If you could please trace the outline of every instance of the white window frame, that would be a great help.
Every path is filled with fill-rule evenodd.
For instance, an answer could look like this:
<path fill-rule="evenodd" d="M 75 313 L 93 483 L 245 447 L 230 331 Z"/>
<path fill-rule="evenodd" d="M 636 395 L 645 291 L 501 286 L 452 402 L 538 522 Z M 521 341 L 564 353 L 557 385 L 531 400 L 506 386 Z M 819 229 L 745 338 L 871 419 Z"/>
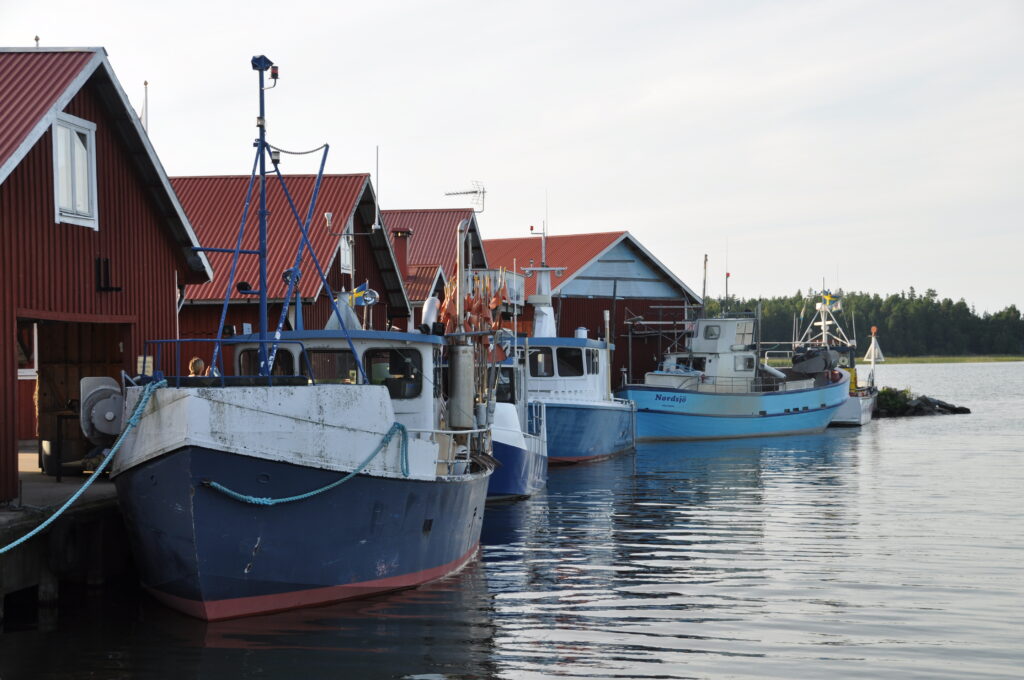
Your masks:
<path fill-rule="evenodd" d="M 98 230 L 98 200 L 96 162 L 95 123 L 67 114 L 58 114 L 52 128 L 53 165 L 55 222 L 73 224 Z M 90 212 L 86 214 L 62 209 L 60 205 L 60 168 L 58 130 L 61 126 L 73 132 L 86 133 L 88 148 L 88 184 Z"/>

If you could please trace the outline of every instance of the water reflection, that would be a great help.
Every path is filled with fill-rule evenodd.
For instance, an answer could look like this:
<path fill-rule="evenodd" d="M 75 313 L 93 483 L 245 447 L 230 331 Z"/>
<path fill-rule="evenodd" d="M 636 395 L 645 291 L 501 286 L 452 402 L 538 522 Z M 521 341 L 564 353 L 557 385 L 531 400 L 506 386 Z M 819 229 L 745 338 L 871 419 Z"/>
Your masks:
<path fill-rule="evenodd" d="M 491 604 L 481 563 L 476 561 L 454 577 L 417 589 L 369 599 L 220 622 L 202 622 L 171 611 L 139 592 L 86 602 L 61 613 L 61 654 L 53 654 L 51 637 L 32 631 L 0 637 L 0 674 L 6 680 L 14 678 L 116 677 L 121 678 L 264 678 L 319 677 L 381 678 L 430 677 L 451 679 L 496 677 L 493 666 Z"/>
<path fill-rule="evenodd" d="M 709 655 L 762 656 L 763 650 L 744 646 L 744 636 L 734 622 L 765 615 L 766 598 L 757 593 L 775 578 L 770 564 L 782 541 L 821 539 L 815 533 L 846 505 L 841 492 L 820 503 L 815 487 L 834 486 L 850 491 L 838 469 L 850 462 L 850 436 L 828 433 L 816 436 L 644 445 L 633 458 L 568 469 L 551 477 L 545 497 L 487 514 L 496 529 L 485 548 L 488 584 L 495 596 L 496 651 L 499 667 L 516 676 L 560 674 L 564 666 L 603 676 L 684 677 L 692 673 L 694 661 Z"/>

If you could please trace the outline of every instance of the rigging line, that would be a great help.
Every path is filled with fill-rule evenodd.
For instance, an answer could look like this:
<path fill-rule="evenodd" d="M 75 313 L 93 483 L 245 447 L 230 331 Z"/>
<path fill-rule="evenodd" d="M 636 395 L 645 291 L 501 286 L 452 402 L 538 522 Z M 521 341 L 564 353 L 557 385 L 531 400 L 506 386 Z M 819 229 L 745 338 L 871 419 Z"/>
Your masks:
<path fill-rule="evenodd" d="M 272 150 L 291 155 L 305 155 L 315 153 L 328 147 L 326 143 L 313 149 L 306 151 L 291 151 L 273 145 L 268 142 L 265 142 L 267 146 Z"/>
<path fill-rule="evenodd" d="M 275 165 L 274 170 L 277 176 L 292 213 L 299 227 L 302 240 L 305 244 L 313 263 L 322 283 L 323 289 L 327 292 L 332 310 L 339 321 L 339 325 L 352 352 L 360 375 L 366 383 L 370 382 L 347 329 L 335 299 L 335 295 L 328 281 L 327 277 L 309 240 L 308 229 L 308 223 L 304 226 L 295 204 L 279 167 Z M 327 150 L 324 150 L 317 182 L 318 187 L 321 178 L 326 160 Z M 313 209 L 319 189 L 317 187 L 311 200 L 309 219 L 311 220 Z"/>

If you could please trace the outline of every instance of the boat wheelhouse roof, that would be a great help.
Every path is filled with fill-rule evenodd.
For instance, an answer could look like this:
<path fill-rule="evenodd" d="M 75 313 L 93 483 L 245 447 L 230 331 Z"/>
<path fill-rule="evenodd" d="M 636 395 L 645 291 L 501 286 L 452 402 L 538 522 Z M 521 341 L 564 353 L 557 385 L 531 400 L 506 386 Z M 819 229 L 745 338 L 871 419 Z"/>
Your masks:
<path fill-rule="evenodd" d="M 531 347 L 579 347 L 601 349 L 614 349 L 614 344 L 609 345 L 603 341 L 587 338 L 563 337 L 517 337 L 516 344 L 521 346 L 528 342 Z"/>
<path fill-rule="evenodd" d="M 284 331 L 276 341 L 280 343 L 289 343 L 328 340 L 344 340 L 347 334 L 353 341 L 372 340 L 421 343 L 425 344 L 440 345 L 445 344 L 442 336 L 394 331 L 360 330 L 303 330 L 301 331 Z M 237 344 L 246 342 L 259 343 L 259 334 L 235 335 L 232 344 Z M 268 343 L 276 342 L 274 337 L 268 336 Z"/>

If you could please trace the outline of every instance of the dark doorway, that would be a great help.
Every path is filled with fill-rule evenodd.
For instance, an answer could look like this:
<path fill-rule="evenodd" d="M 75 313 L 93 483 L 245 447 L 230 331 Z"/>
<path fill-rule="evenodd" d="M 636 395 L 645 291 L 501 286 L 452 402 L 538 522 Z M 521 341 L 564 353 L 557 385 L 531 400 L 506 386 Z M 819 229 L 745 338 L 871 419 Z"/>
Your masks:
<path fill-rule="evenodd" d="M 121 370 L 125 367 L 125 351 L 128 346 L 130 326 L 123 324 L 81 323 L 39 320 L 35 322 L 37 333 L 36 363 L 38 374 L 35 404 L 38 432 L 40 465 L 47 474 L 55 474 L 58 455 L 63 464 L 73 466 L 89 453 L 91 446 L 82 434 L 78 416 L 80 393 L 79 384 L 82 377 L 105 376 L 119 379 Z"/>

